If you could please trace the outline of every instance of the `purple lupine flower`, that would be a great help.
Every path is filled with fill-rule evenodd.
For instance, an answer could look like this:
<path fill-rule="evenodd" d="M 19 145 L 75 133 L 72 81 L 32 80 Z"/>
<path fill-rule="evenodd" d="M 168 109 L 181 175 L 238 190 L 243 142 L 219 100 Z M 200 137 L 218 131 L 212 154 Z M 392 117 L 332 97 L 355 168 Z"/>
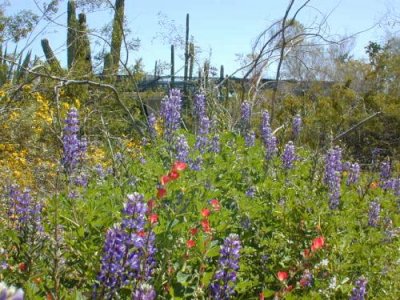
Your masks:
<path fill-rule="evenodd" d="M 176 155 L 175 157 L 178 161 L 187 162 L 188 162 L 189 150 L 189 146 L 186 139 L 184 135 L 179 135 L 176 139 L 175 147 L 175 151 Z"/>
<path fill-rule="evenodd" d="M 266 151 L 266 158 L 267 160 L 271 160 L 273 156 L 277 153 L 277 140 L 275 136 L 273 135 L 272 130 L 270 124 L 270 116 L 267 110 L 262 113 L 261 134 L 262 138 Z"/>
<path fill-rule="evenodd" d="M 132 297 L 133 300 L 152 300 L 156 299 L 156 293 L 153 287 L 153 286 L 150 285 L 146 283 L 142 283 L 134 293 Z"/>
<path fill-rule="evenodd" d="M 157 133 L 155 128 L 156 124 L 156 115 L 155 117 L 154 113 L 150 113 L 150 115 L 148 117 L 148 127 L 149 133 L 151 138 L 154 139 L 157 137 Z"/>
<path fill-rule="evenodd" d="M 196 117 L 198 123 L 200 123 L 202 118 L 206 116 L 206 99 L 204 94 L 202 93 L 197 93 L 199 94 L 195 94 L 194 101 L 194 114 Z"/>
<path fill-rule="evenodd" d="M 35 201 L 33 200 L 29 189 L 25 189 L 22 193 L 19 189 L 18 186 L 14 185 L 10 187 L 9 194 L 8 209 L 7 213 L 11 221 L 15 223 L 16 227 L 20 233 L 39 233 L 43 231 L 42 220 L 41 218 L 43 205 L 40 201 Z"/>
<path fill-rule="evenodd" d="M 300 281 L 300 285 L 303 287 L 311 287 L 313 285 L 314 279 L 311 273 L 307 268 L 303 273 L 301 278 Z"/>
<path fill-rule="evenodd" d="M 355 287 L 353 288 L 352 293 L 349 299 L 350 300 L 364 300 L 367 292 L 366 291 L 367 280 L 364 278 L 359 278 L 355 283 Z"/>
<path fill-rule="evenodd" d="M 208 137 L 210 125 L 210 121 L 208 117 L 206 116 L 202 116 L 200 120 L 200 122 L 196 138 L 195 147 L 195 148 L 199 150 L 202 154 L 206 152 L 208 143 Z"/>
<path fill-rule="evenodd" d="M 212 138 L 210 144 L 209 151 L 215 153 L 219 153 L 220 151 L 220 136 L 217 134 L 215 134 Z"/>
<path fill-rule="evenodd" d="M 348 185 L 354 184 L 358 182 L 360 175 L 360 165 L 357 163 L 353 163 L 352 165 L 351 163 L 348 169 L 348 177 L 346 183 Z"/>
<path fill-rule="evenodd" d="M 325 166 L 324 183 L 328 186 L 329 196 L 329 205 L 330 209 L 338 209 L 340 202 L 341 190 L 340 192 L 341 183 L 342 161 L 341 163 L 342 152 L 340 147 L 336 147 L 329 150 L 325 158 Z"/>
<path fill-rule="evenodd" d="M 78 112 L 75 108 L 71 108 L 67 114 L 65 121 L 65 126 L 63 130 L 63 135 L 62 139 L 63 147 L 63 153 L 62 164 L 68 174 L 72 174 L 76 167 L 83 157 L 85 152 L 86 152 L 87 144 L 86 140 L 79 140 L 78 136 L 79 128 Z"/>
<path fill-rule="evenodd" d="M 164 136 L 167 141 L 171 142 L 175 131 L 180 128 L 181 116 L 181 108 L 182 102 L 181 93 L 179 89 L 171 89 L 167 98 L 167 96 L 161 101 L 160 114 L 163 120 L 164 124 Z"/>
<path fill-rule="evenodd" d="M 215 274 L 212 282 L 210 286 L 210 290 L 212 299 L 229 299 L 233 296 L 234 292 L 234 287 L 237 277 L 237 272 L 239 268 L 239 261 L 241 245 L 238 234 L 230 234 L 224 241 L 224 243 L 221 247 L 220 253 L 220 257 L 218 261 L 218 268 Z"/>
<path fill-rule="evenodd" d="M 338 171 L 334 173 L 336 174 L 332 177 L 328 187 L 329 191 L 329 208 L 332 210 L 339 208 L 340 203 L 341 191 L 341 179 Z"/>
<path fill-rule="evenodd" d="M 292 141 L 289 141 L 285 146 L 284 151 L 282 156 L 282 160 L 283 168 L 286 170 L 293 168 L 293 162 L 296 160 L 295 147 Z"/>
<path fill-rule="evenodd" d="M 124 203 L 124 206 L 122 211 L 123 217 L 121 228 L 124 230 L 131 230 L 137 232 L 143 231 L 146 223 L 146 217 L 145 215 L 147 210 L 147 206 L 142 195 L 138 193 L 127 194 L 128 201 Z"/>
<path fill-rule="evenodd" d="M 302 122 L 301 116 L 298 114 L 297 113 L 293 120 L 292 127 L 293 135 L 296 140 L 299 136 L 301 130 Z"/>
<path fill-rule="evenodd" d="M 241 123 L 243 132 L 245 132 L 249 129 L 250 125 L 251 111 L 251 106 L 249 102 L 248 101 L 244 101 L 241 105 Z"/>
<path fill-rule="evenodd" d="M 253 147 L 255 144 L 255 132 L 253 131 L 248 131 L 247 133 L 246 131 L 245 138 L 245 143 L 246 147 Z"/>
<path fill-rule="evenodd" d="M 368 225 L 373 227 L 377 227 L 379 222 L 380 213 L 381 207 L 379 203 L 375 201 L 372 201 L 369 206 L 369 216 Z"/>
<path fill-rule="evenodd" d="M 98 279 L 102 286 L 100 297 L 112 298 L 116 290 L 134 283 L 136 286 L 150 280 L 153 274 L 156 263 L 154 255 L 156 251 L 154 244 L 155 238 L 154 232 L 145 231 L 147 206 L 142 195 L 137 193 L 127 195 L 128 200 L 124 205 L 122 212 L 123 217 L 121 225 L 116 225 L 111 229 L 107 233 L 106 239 L 103 252 L 104 252 L 101 262 L 101 268 Z"/>
<path fill-rule="evenodd" d="M 101 268 L 98 277 L 99 282 L 101 282 L 103 290 L 103 296 L 106 298 L 111 298 L 115 291 L 120 288 L 121 284 L 121 279 L 124 272 L 124 268 L 123 263 L 126 251 L 125 239 L 125 235 L 119 226 L 115 226 L 107 231 L 106 237 L 103 249 L 103 255 L 101 259 Z"/>
<path fill-rule="evenodd" d="M 332 148 L 330 149 L 327 154 L 325 158 L 325 169 L 324 180 L 325 184 L 329 185 L 329 183 L 332 179 L 332 178 L 336 176 L 336 172 L 342 172 L 342 164 L 341 162 L 342 152 L 341 148 L 337 146 L 338 147 Z"/>

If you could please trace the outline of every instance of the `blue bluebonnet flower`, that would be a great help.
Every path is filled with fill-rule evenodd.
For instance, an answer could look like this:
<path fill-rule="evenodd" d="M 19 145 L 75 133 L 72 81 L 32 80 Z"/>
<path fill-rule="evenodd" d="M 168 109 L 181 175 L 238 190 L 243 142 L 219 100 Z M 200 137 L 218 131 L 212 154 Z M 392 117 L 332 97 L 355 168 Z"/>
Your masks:
<path fill-rule="evenodd" d="M 251 147 L 255 145 L 255 132 L 253 131 L 248 131 L 247 133 L 246 131 L 245 138 L 245 143 L 246 147 Z"/>
<path fill-rule="evenodd" d="M 241 245 L 238 234 L 231 234 L 224 240 L 224 244 L 221 247 L 220 253 L 220 257 L 218 263 L 218 268 L 215 274 L 212 282 L 210 288 L 212 299 L 229 299 L 233 296 L 234 292 L 234 287 L 237 277 L 237 272 L 239 268 L 239 262 Z"/>
<path fill-rule="evenodd" d="M 146 215 L 147 207 L 142 194 L 134 193 L 129 195 L 122 211 L 123 218 L 120 225 L 116 225 L 108 231 L 105 242 L 101 262 L 101 268 L 98 279 L 102 286 L 100 297 L 110 298 L 121 288 L 130 284 L 135 283 L 136 286 L 148 281 L 152 278 L 156 264 L 155 257 L 156 249 L 154 245 L 155 241 L 155 236 L 153 231 L 146 230 Z"/>
<path fill-rule="evenodd" d="M 142 283 L 136 290 L 133 295 L 132 299 L 135 300 L 152 300 L 156 299 L 156 293 L 153 287 L 153 286 L 150 285 L 146 283 Z"/>
<path fill-rule="evenodd" d="M 350 300 L 364 300 L 367 292 L 366 291 L 367 280 L 364 278 L 359 278 L 355 283 L 355 287 L 353 288 L 352 293 L 349 299 Z"/>
<path fill-rule="evenodd" d="M 179 89 L 171 89 L 168 97 L 166 96 L 161 102 L 160 113 L 163 120 L 164 128 L 164 136 L 167 141 L 171 142 L 175 131 L 180 128 L 181 116 L 181 110 L 182 102 L 181 93 Z"/>
<path fill-rule="evenodd" d="M 157 137 L 156 126 L 156 115 L 155 117 L 154 113 L 150 113 L 150 115 L 148 117 L 148 128 L 150 136 L 153 139 Z"/>
<path fill-rule="evenodd" d="M 292 141 L 289 141 L 285 146 L 284 151 L 282 156 L 282 160 L 283 168 L 286 170 L 293 168 L 293 164 L 296 159 L 295 148 L 295 147 Z"/>
<path fill-rule="evenodd" d="M 265 147 L 266 153 L 266 159 L 270 161 L 277 152 L 277 140 L 275 136 L 273 134 L 270 124 L 270 116 L 267 110 L 262 113 L 261 132 L 261 136 Z"/>
<path fill-rule="evenodd" d="M 85 139 L 80 140 L 78 136 L 79 128 L 78 112 L 75 108 L 71 108 L 67 114 L 65 121 L 65 126 L 63 130 L 62 142 L 63 144 L 63 153 L 62 164 L 66 170 L 67 174 L 72 174 L 76 167 L 83 157 L 86 151 L 87 143 Z"/>
<path fill-rule="evenodd" d="M 377 227 L 378 225 L 380 214 L 381 207 L 379 203 L 375 201 L 373 201 L 370 203 L 369 210 L 369 216 L 368 225 L 373 227 Z"/>
<path fill-rule="evenodd" d="M 0 282 L 0 299 L 3 300 L 23 300 L 24 298 L 24 293 L 22 289 L 16 289 L 15 287 L 11 286 L 7 286 L 7 284 L 3 282 Z"/>
<path fill-rule="evenodd" d="M 299 114 L 295 114 L 297 115 L 293 118 L 292 129 L 294 138 L 297 139 L 299 136 L 301 130 L 302 122 L 301 116 Z"/>
<path fill-rule="evenodd" d="M 208 117 L 206 116 L 202 116 L 200 120 L 200 122 L 198 130 L 196 137 L 195 148 L 199 150 L 202 154 L 206 152 L 208 144 L 208 137 L 210 126 L 210 121 Z"/>
<path fill-rule="evenodd" d="M 348 185 L 354 184 L 358 182 L 360 175 L 360 165 L 357 163 L 352 163 L 348 168 L 348 177 L 346 183 Z"/>
<path fill-rule="evenodd" d="M 189 146 L 186 139 L 184 135 L 178 135 L 176 139 L 175 146 L 176 160 L 184 162 L 188 162 L 189 150 Z"/>

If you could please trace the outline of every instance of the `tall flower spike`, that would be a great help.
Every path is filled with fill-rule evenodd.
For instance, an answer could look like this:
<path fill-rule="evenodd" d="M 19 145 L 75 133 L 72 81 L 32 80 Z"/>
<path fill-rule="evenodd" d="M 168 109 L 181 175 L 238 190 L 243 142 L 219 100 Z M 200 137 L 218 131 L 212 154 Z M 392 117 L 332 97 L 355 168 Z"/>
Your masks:
<path fill-rule="evenodd" d="M 98 278 L 101 285 L 100 292 L 100 297 L 112 298 L 117 290 L 125 286 L 132 284 L 137 287 L 150 280 L 153 274 L 156 263 L 154 256 L 156 251 L 154 244 L 155 240 L 154 232 L 150 231 L 145 232 L 147 206 L 142 195 L 137 193 L 128 195 L 128 200 L 125 204 L 122 213 L 123 217 L 121 225 L 116 225 L 107 232 L 101 263 L 101 269 Z"/>
<path fill-rule="evenodd" d="M 203 115 L 200 119 L 200 122 L 196 138 L 195 148 L 199 150 L 202 154 L 206 152 L 208 144 L 208 137 L 210 125 L 210 121 L 208 117 Z"/>
<path fill-rule="evenodd" d="M 167 141 L 171 143 L 175 131 L 180 128 L 181 116 L 181 109 L 182 101 L 181 94 L 179 89 L 171 89 L 168 97 L 164 97 L 164 98 L 161 102 L 160 113 L 164 123 L 164 136 Z"/>
<path fill-rule="evenodd" d="M 329 150 L 325 158 L 325 166 L 324 183 L 328 186 L 329 196 L 329 205 L 330 209 L 337 209 L 339 206 L 341 193 L 340 189 L 341 185 L 341 173 L 343 168 L 341 160 L 342 154 L 340 147 L 336 147 Z"/>
<path fill-rule="evenodd" d="M 62 139 L 63 145 L 63 154 L 62 163 L 68 174 L 71 174 L 78 163 L 80 155 L 80 142 L 78 138 L 79 127 L 78 114 L 77 110 L 73 107 L 68 111 L 67 116 L 65 120 L 65 126 L 63 130 L 63 135 Z"/>
<path fill-rule="evenodd" d="M 218 263 L 218 268 L 214 276 L 213 281 L 210 286 L 210 290 L 212 299 L 230 299 L 234 294 L 234 287 L 237 277 L 237 272 L 239 268 L 239 262 L 241 245 L 238 234 L 231 234 L 224 240 L 224 244 L 221 247 L 220 253 L 220 257 Z"/>
<path fill-rule="evenodd" d="M 285 146 L 284 151 L 282 156 L 282 160 L 283 168 L 286 170 L 293 168 L 293 162 L 296 160 L 295 147 L 292 141 L 289 141 Z"/>
<path fill-rule="evenodd" d="M 176 139 L 175 147 L 176 159 L 176 160 L 184 162 L 188 162 L 189 150 L 189 146 L 186 139 L 184 135 L 179 135 Z"/>
<path fill-rule="evenodd" d="M 195 95 L 194 100 L 194 115 L 196 116 L 199 127 L 200 125 L 201 120 L 206 114 L 206 99 L 204 94 L 203 93 L 199 93 Z"/>
<path fill-rule="evenodd" d="M 272 157 L 276 154 L 277 150 L 277 140 L 275 136 L 273 135 L 272 130 L 270 126 L 270 116 L 267 110 L 262 113 L 261 135 L 265 147 L 266 153 L 266 159 L 271 161 Z"/>

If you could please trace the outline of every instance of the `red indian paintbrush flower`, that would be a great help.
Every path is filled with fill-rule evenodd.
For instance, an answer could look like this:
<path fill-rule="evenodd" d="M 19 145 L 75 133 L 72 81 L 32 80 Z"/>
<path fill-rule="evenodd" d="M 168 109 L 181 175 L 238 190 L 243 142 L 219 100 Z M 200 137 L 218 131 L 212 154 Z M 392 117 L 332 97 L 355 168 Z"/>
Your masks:
<path fill-rule="evenodd" d="M 207 208 L 203 208 L 201 212 L 201 215 L 204 217 L 208 217 L 210 214 L 211 213 L 209 209 Z"/>
<path fill-rule="evenodd" d="M 210 233 L 211 231 L 211 227 L 209 223 L 208 219 L 204 219 L 202 220 L 201 221 L 201 225 L 203 229 L 204 232 L 206 233 Z"/>
<path fill-rule="evenodd" d="M 210 203 L 214 211 L 220 211 L 221 207 L 221 206 L 218 200 L 216 199 L 212 199 L 211 201 L 210 199 Z"/>
<path fill-rule="evenodd" d="M 150 215 L 149 218 L 150 223 L 153 224 L 158 222 L 158 215 L 154 213 Z"/>
<path fill-rule="evenodd" d="M 162 185 L 164 185 L 171 181 L 172 179 L 171 177 L 167 175 L 163 175 L 161 178 L 161 180 L 160 180 Z"/>
<path fill-rule="evenodd" d="M 312 243 L 311 250 L 312 251 L 318 250 L 319 249 L 323 247 L 324 245 L 324 237 L 322 236 L 315 238 Z"/>
<path fill-rule="evenodd" d="M 169 173 L 168 174 L 168 178 L 169 176 L 170 180 L 174 180 L 178 179 L 180 175 L 177 171 L 173 170 Z"/>
<path fill-rule="evenodd" d="M 177 161 L 173 164 L 172 171 L 182 171 L 186 169 L 187 168 L 187 164 L 185 162 Z"/>
<path fill-rule="evenodd" d="M 196 242 L 193 240 L 191 239 L 187 241 L 186 244 L 186 245 L 188 249 L 192 248 L 196 246 Z"/>
<path fill-rule="evenodd" d="M 157 198 L 159 198 L 159 199 L 164 197 L 165 196 L 167 192 L 165 188 L 158 188 L 157 191 L 158 189 L 157 194 Z"/>
<path fill-rule="evenodd" d="M 277 276 L 280 281 L 284 281 L 287 280 L 288 276 L 288 273 L 284 271 L 279 271 L 277 274 Z"/>

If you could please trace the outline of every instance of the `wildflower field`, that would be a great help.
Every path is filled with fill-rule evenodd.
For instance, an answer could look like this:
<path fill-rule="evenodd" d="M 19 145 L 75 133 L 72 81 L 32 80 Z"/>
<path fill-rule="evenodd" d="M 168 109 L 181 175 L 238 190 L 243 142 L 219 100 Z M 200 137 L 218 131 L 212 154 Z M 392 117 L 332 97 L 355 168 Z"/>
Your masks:
<path fill-rule="evenodd" d="M 24 91 L 33 101 L 20 103 L 2 119 L 0 163 L 1 188 L 0 211 L 0 299 L 400 299 L 400 178 L 395 161 L 375 150 L 370 163 L 361 165 L 347 152 L 345 145 L 332 142 L 316 150 L 304 143 L 303 133 L 308 127 L 299 114 L 290 115 L 282 127 L 272 128 L 268 110 L 255 111 L 251 102 L 241 103 L 239 120 L 232 128 L 226 128 L 219 117 L 210 110 L 206 95 L 200 92 L 193 96 L 193 105 L 189 108 L 185 105 L 181 91 L 172 88 L 161 102 L 160 112 L 148 114 L 146 132 L 142 138 L 130 138 L 127 134 L 112 135 L 104 129 L 101 137 L 89 133 L 90 115 L 77 100 L 60 103 L 57 111 L 41 93 L 32 93 L 27 86 Z M 183 110 L 190 114 L 190 127 L 183 117 Z M 58 127 L 61 135 L 55 134 Z"/>

